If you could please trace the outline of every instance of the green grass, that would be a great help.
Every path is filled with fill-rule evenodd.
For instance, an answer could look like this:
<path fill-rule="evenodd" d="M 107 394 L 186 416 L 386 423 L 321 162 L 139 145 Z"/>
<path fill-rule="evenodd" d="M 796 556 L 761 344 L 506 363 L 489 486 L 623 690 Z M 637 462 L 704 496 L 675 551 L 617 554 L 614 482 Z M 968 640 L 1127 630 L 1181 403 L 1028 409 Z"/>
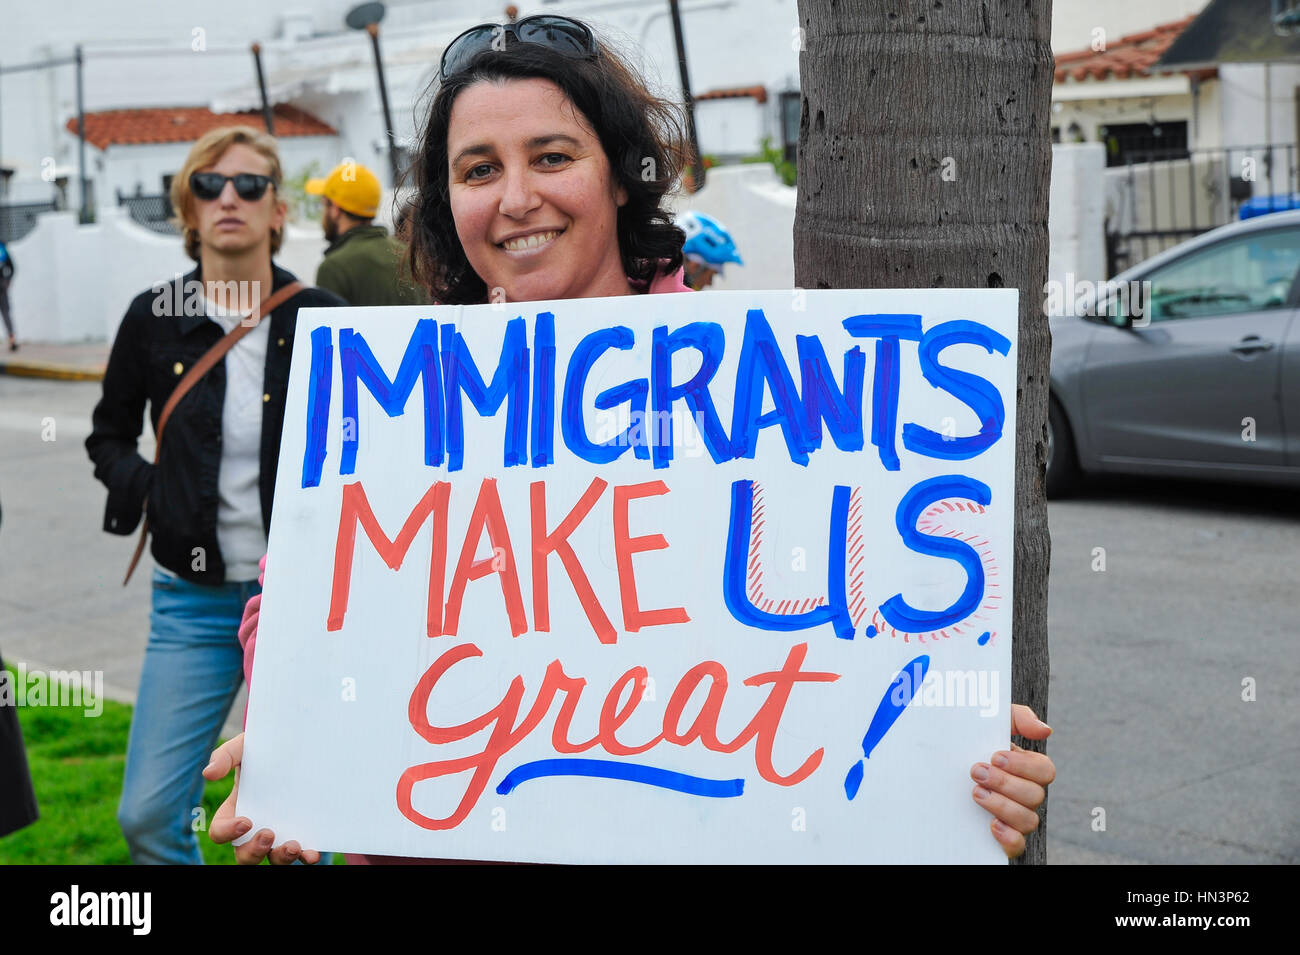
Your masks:
<path fill-rule="evenodd" d="M 22 706 L 17 709 L 40 813 L 39 821 L 0 840 L 0 864 L 130 864 L 129 852 L 115 817 L 121 791 L 132 707 L 104 700 L 102 715 L 88 719 L 80 707 Z M 208 821 L 230 792 L 234 776 L 206 785 L 202 804 Z M 197 834 L 206 864 L 235 864 L 231 847 L 214 844 L 204 831 Z"/>

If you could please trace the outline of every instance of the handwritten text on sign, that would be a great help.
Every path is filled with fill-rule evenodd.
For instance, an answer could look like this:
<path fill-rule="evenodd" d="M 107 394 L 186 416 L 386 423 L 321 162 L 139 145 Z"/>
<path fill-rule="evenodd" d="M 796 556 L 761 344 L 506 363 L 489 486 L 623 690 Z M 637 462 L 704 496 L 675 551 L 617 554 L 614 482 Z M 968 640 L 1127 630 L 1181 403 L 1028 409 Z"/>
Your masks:
<path fill-rule="evenodd" d="M 281 454 L 239 811 L 284 837 L 327 850 L 533 861 L 1001 859 L 969 791 L 968 766 L 1007 744 L 1014 441 L 1015 291 L 793 291 L 650 296 L 457 308 L 320 310 L 300 313 Z"/>

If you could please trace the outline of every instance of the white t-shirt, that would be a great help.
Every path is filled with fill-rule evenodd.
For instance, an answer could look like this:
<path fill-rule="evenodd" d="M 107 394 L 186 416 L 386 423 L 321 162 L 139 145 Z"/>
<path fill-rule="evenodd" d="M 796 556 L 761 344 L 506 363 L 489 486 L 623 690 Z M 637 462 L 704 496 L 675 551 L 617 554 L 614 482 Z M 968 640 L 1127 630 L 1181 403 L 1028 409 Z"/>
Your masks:
<path fill-rule="evenodd" d="M 224 357 L 226 384 L 222 416 L 222 445 L 218 478 L 217 540 L 226 566 L 225 579 L 230 583 L 256 580 L 259 572 L 258 563 L 268 547 L 263 526 L 259 481 L 265 370 L 270 324 L 268 316 L 237 342 Z M 228 334 L 241 319 L 243 314 L 232 314 L 205 299 L 207 315 Z"/>

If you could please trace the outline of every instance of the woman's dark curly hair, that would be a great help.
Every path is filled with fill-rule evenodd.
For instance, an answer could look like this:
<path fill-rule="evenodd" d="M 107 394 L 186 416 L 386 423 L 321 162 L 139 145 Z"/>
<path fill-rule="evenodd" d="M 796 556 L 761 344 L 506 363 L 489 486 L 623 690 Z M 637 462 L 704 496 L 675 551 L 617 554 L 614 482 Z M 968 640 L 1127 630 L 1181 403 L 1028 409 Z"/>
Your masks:
<path fill-rule="evenodd" d="M 595 132 L 608 159 L 614 184 L 625 189 L 628 200 L 617 213 L 617 236 L 623 269 L 630 280 L 652 280 L 664 259 L 672 272 L 681 266 L 684 235 L 661 204 L 677 180 L 687 156 L 678 106 L 654 96 L 626 63 L 602 43 L 595 57 L 579 58 L 558 53 L 536 43 L 515 43 L 502 50 L 487 50 L 475 57 L 467 67 L 439 84 L 420 137 L 420 147 L 409 172 L 417 191 L 410 210 L 408 241 L 412 276 L 441 304 L 473 304 L 487 301 L 487 286 L 470 265 L 457 235 L 449 200 L 448 128 L 453 105 L 460 92 L 479 82 L 540 78 L 556 83 Z"/>

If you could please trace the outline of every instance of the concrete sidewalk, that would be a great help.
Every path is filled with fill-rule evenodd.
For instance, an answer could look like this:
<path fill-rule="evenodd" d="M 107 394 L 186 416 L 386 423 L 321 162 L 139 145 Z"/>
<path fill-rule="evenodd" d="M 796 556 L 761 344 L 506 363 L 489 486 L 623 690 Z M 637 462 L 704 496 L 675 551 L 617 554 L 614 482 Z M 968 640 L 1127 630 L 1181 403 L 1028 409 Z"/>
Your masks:
<path fill-rule="evenodd" d="M 21 343 L 18 351 L 9 351 L 5 345 L 0 345 L 0 374 L 34 378 L 76 381 L 102 381 L 111 345 L 106 342 L 92 342 L 67 344 Z"/>

